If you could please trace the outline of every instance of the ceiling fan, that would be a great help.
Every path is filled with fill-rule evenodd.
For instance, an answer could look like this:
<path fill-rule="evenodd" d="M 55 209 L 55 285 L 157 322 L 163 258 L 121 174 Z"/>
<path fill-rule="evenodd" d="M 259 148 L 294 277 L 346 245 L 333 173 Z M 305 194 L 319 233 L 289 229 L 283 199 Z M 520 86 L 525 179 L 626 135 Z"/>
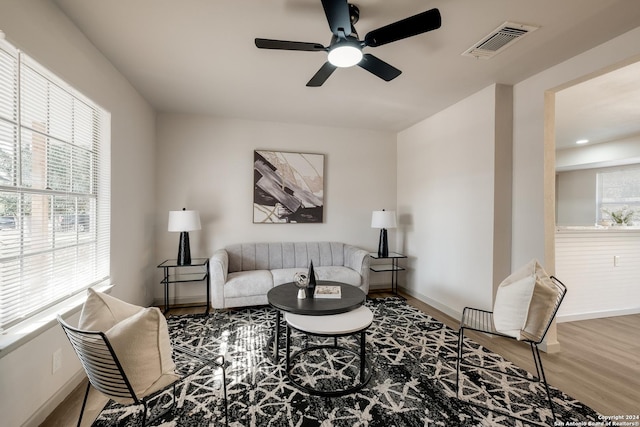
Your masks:
<path fill-rule="evenodd" d="M 363 47 L 376 47 L 417 35 L 440 28 L 441 24 L 441 16 L 438 9 L 432 9 L 379 28 L 368 33 L 361 41 L 353 25 L 359 20 L 359 10 L 357 6 L 349 3 L 345 0 L 321 0 L 332 34 L 330 46 L 324 48 L 323 44 L 255 38 L 257 48 L 300 51 L 323 51 L 328 53 L 328 59 L 306 85 L 312 87 L 320 87 L 338 67 L 349 67 L 357 65 L 386 81 L 390 81 L 400 75 L 401 71 L 371 54 L 362 54 Z"/>

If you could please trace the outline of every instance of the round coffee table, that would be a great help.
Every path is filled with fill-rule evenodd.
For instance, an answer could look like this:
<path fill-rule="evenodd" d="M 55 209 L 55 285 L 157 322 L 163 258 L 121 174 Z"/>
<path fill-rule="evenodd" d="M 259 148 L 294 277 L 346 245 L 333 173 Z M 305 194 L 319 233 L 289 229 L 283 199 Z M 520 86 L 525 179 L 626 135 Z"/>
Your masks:
<path fill-rule="evenodd" d="M 338 282 L 330 281 L 317 281 L 317 285 L 329 285 L 341 287 L 341 298 L 313 298 L 297 299 L 298 289 L 293 282 L 286 283 L 275 287 L 269 290 L 267 294 L 267 298 L 270 305 L 276 308 L 276 328 L 273 339 L 274 343 L 273 356 L 273 361 L 278 361 L 280 334 L 280 325 L 282 312 L 287 312 L 296 314 L 316 316 L 340 314 L 356 309 L 364 303 L 366 296 L 362 290 L 355 286 Z"/>
<path fill-rule="evenodd" d="M 310 394 L 328 397 L 342 396 L 359 390 L 366 386 L 372 375 L 371 367 L 366 357 L 366 331 L 373 322 L 373 314 L 367 306 L 360 306 L 359 308 L 343 313 L 324 316 L 321 320 L 315 316 L 287 313 L 283 314 L 287 325 L 286 334 L 286 372 L 289 379 L 296 387 Z M 328 338 L 333 338 L 333 344 L 325 344 L 307 345 L 291 355 L 291 328 L 308 335 Z M 338 346 L 338 338 L 359 335 L 359 353 L 345 346 Z M 359 366 L 358 372 L 354 372 L 354 367 L 349 367 L 357 358 Z M 305 357 L 314 354 L 310 359 L 312 364 L 304 363 Z M 294 359 L 299 359 L 299 364 L 294 363 Z M 336 369 L 341 373 L 337 376 Z M 332 353 L 339 356 L 330 356 Z M 292 372 L 297 369 L 297 373 Z"/>

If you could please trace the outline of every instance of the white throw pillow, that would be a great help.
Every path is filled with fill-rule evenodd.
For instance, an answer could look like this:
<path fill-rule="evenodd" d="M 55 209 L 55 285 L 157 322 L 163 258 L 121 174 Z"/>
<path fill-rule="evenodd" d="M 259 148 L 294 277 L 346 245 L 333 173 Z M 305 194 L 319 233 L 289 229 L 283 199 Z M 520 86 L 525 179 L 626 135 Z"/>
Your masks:
<path fill-rule="evenodd" d="M 497 331 L 522 340 L 522 331 L 528 333 L 527 338 L 536 341 L 541 340 L 553 314 L 559 290 L 537 260 L 533 259 L 527 264 L 509 276 L 500 284 L 494 306 L 494 325 Z M 520 301 L 517 310 L 521 310 L 527 297 L 529 300 L 526 307 L 525 323 L 517 329 L 513 328 L 520 322 L 521 314 L 519 318 L 515 319 L 515 306 L 509 308 L 509 300 Z M 502 289 L 518 284 L 515 288 L 502 295 Z M 531 296 L 527 296 L 529 291 L 528 286 L 531 286 Z M 533 277 L 533 284 L 529 281 Z M 518 288 L 523 293 L 518 293 Z"/>
<path fill-rule="evenodd" d="M 496 330 L 501 333 L 515 338 L 520 339 L 520 332 L 525 326 L 536 281 L 535 276 L 532 274 L 514 280 L 511 276 L 501 283 L 497 291 L 493 312 L 494 324 Z M 513 275 L 521 275 L 520 270 Z"/>
<path fill-rule="evenodd" d="M 109 340 L 137 396 L 142 397 L 146 396 L 162 389 L 179 379 L 179 376 L 175 374 L 175 364 L 172 358 L 172 352 L 166 319 L 157 307 L 146 308 L 118 323 L 105 333 Z M 121 399 L 113 399 L 123 403 L 129 403 L 131 400 Z"/>
<path fill-rule="evenodd" d="M 89 289 L 87 299 L 82 309 L 78 329 L 104 332 L 108 338 L 136 394 L 140 398 L 162 389 L 180 378 L 175 373 L 175 364 L 172 358 L 172 351 L 166 319 L 158 308 L 146 308 L 127 303 L 109 295 Z M 113 399 L 124 404 L 131 403 L 131 399 Z"/>
<path fill-rule="evenodd" d="M 127 303 L 116 298 L 101 292 L 97 292 L 90 288 L 87 291 L 87 298 L 83 306 L 78 324 L 78 328 L 84 330 L 105 332 L 119 322 L 135 314 L 145 308 Z"/>

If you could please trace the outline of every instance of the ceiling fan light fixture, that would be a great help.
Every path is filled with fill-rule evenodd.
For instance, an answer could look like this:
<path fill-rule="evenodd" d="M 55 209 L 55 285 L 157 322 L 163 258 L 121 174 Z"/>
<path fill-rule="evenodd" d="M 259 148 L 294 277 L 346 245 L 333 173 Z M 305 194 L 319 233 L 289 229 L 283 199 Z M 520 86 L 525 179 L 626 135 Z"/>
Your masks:
<path fill-rule="evenodd" d="M 362 59 L 363 55 L 361 49 L 357 46 L 351 43 L 342 43 L 337 45 L 330 50 L 328 54 L 328 61 L 333 65 L 337 67 L 350 67 L 359 63 Z"/>
<path fill-rule="evenodd" d="M 318 43 L 256 38 L 254 41 L 257 48 L 296 51 L 322 51 L 327 53 L 327 59 L 305 86 L 310 87 L 320 87 L 336 69 L 350 67 L 356 65 L 385 81 L 391 81 L 401 74 L 400 70 L 369 53 L 363 54 L 362 49 L 366 47 L 377 47 L 418 35 L 440 28 L 441 24 L 441 16 L 439 10 L 434 8 L 400 20 L 368 32 L 362 41 L 358 35 L 354 26 L 359 18 L 359 10 L 357 6 L 349 3 L 349 0 L 321 0 L 322 5 L 332 34 L 330 44 L 326 47 Z"/>

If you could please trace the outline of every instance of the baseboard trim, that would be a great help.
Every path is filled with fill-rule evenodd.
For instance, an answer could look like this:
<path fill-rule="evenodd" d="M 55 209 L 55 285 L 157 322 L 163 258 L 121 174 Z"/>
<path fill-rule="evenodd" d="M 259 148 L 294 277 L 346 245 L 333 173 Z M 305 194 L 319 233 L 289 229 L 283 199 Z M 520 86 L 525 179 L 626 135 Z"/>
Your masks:
<path fill-rule="evenodd" d="M 601 318 L 621 316 L 628 315 L 640 314 L 640 307 L 635 308 L 616 310 L 612 310 L 593 312 L 580 313 L 576 314 L 562 315 L 557 315 L 557 322 L 560 323 L 576 321 L 595 319 Z"/>
<path fill-rule="evenodd" d="M 176 307 L 190 305 L 201 305 L 204 307 L 205 303 L 206 302 L 202 300 L 202 296 L 197 296 L 193 297 L 181 297 L 171 298 L 169 302 L 171 307 Z M 152 305 L 159 307 L 164 307 L 164 299 L 159 299 L 155 298 Z"/>
<path fill-rule="evenodd" d="M 561 344 L 556 340 L 557 341 L 550 343 L 546 343 L 548 342 L 544 341 L 538 345 L 539 349 L 544 352 L 548 354 L 559 353 L 561 350 Z"/>
<path fill-rule="evenodd" d="M 86 377 L 84 370 L 80 369 L 77 373 L 73 375 L 70 379 L 33 414 L 27 419 L 23 425 L 23 427 L 39 427 L 53 411 L 77 388 Z"/>
<path fill-rule="evenodd" d="M 462 317 L 462 313 L 457 311 L 430 298 L 420 293 L 404 287 L 399 287 L 398 289 L 430 306 L 459 321 Z"/>

